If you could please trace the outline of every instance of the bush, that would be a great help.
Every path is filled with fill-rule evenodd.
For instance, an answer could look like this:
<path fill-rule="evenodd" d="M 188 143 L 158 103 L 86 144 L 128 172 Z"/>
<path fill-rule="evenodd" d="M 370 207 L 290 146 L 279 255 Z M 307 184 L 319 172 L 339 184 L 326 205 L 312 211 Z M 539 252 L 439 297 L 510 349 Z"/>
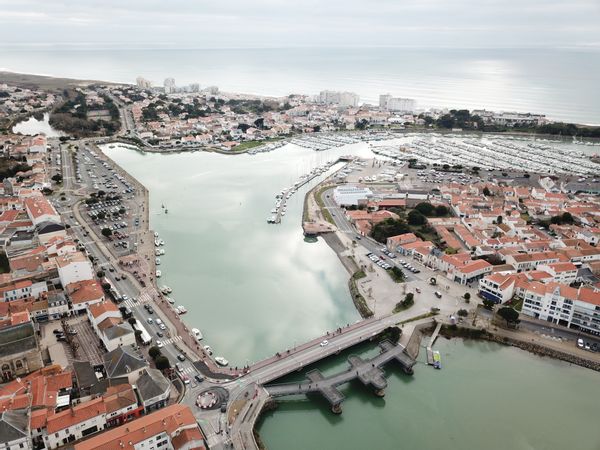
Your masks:
<path fill-rule="evenodd" d="M 468 311 L 464 309 L 460 309 L 459 311 L 458 309 L 457 315 L 461 317 L 465 317 L 468 316 Z"/>

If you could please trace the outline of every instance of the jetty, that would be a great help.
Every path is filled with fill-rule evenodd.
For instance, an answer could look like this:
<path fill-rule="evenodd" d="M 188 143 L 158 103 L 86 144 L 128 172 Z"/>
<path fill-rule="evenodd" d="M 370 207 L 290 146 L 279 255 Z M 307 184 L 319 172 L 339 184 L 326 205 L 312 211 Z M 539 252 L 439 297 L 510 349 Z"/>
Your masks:
<path fill-rule="evenodd" d="M 436 327 L 429 341 L 429 343 L 426 348 L 427 362 L 427 364 L 431 365 L 435 364 L 433 351 L 432 348 L 434 344 L 434 343 L 438 336 L 442 326 L 442 322 L 438 322 Z"/>

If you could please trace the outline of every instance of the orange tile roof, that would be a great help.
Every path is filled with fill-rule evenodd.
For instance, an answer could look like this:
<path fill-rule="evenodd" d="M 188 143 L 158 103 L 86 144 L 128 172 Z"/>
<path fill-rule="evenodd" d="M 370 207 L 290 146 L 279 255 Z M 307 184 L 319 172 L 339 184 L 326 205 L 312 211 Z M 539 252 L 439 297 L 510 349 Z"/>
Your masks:
<path fill-rule="evenodd" d="M 47 422 L 47 432 L 51 434 L 92 418 L 106 413 L 106 407 L 102 398 L 97 398 L 49 416 Z"/>
<path fill-rule="evenodd" d="M 134 450 L 137 443 L 163 432 L 174 438 L 177 431 L 182 431 L 186 429 L 192 430 L 199 429 L 194 416 L 188 406 L 176 404 L 164 408 L 135 420 L 119 427 L 108 430 L 87 440 L 75 445 L 75 450 Z M 201 439 L 202 435 L 193 431 L 184 435 L 184 439 Z M 176 448 L 180 448 L 191 441 L 182 439 L 178 439 Z"/>
<path fill-rule="evenodd" d="M 104 296 L 104 291 L 98 282 L 94 280 L 85 280 L 77 282 L 71 283 L 66 286 L 67 292 L 72 303 L 76 304 L 94 300 L 102 299 Z"/>
<path fill-rule="evenodd" d="M 89 311 L 92 316 L 96 318 L 107 312 L 114 312 L 118 313 L 119 311 L 117 307 L 113 302 L 109 300 L 105 300 L 105 301 L 95 304 L 89 306 Z"/>

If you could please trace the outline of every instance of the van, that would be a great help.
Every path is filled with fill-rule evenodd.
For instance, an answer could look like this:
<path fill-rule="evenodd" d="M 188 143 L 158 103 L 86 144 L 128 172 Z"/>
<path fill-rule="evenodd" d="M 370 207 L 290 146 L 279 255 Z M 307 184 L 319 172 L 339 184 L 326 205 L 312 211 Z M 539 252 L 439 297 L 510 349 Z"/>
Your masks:
<path fill-rule="evenodd" d="M 161 325 L 162 324 L 162 320 L 159 318 L 158 317 L 155 321 L 157 325 Z"/>
<path fill-rule="evenodd" d="M 584 347 L 584 343 L 583 339 L 579 338 L 577 341 L 577 343 L 578 347 L 582 348 Z"/>

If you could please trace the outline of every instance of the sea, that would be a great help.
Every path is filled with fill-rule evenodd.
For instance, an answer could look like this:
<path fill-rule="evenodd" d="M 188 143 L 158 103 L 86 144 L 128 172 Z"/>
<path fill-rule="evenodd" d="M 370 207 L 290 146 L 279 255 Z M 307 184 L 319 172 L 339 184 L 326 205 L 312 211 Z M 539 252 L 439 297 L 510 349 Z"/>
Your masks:
<path fill-rule="evenodd" d="M 391 47 L 379 48 L 285 48 L 251 49 L 108 49 L 81 46 L 74 48 L 47 46 L 8 47 L 0 45 L 0 70 L 85 79 L 133 83 L 139 75 L 161 87 L 166 77 L 174 77 L 178 86 L 199 82 L 201 87 L 218 86 L 222 91 L 272 96 L 285 96 L 293 93 L 315 95 L 322 90 L 341 90 L 358 93 L 363 103 L 377 104 L 380 94 L 389 93 L 395 96 L 417 99 L 418 108 L 460 108 L 541 113 L 552 119 L 587 124 L 600 124 L 600 90 L 597 86 L 600 75 L 600 49 L 444 49 Z"/>

